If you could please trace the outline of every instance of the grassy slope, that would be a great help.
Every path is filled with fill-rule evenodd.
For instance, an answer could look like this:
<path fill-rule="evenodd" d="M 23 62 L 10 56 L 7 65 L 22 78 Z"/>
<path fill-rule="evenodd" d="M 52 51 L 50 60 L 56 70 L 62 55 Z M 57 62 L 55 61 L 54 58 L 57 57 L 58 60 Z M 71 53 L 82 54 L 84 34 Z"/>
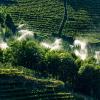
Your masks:
<path fill-rule="evenodd" d="M 33 29 L 31 30 L 38 32 L 36 31 L 43 33 L 57 33 L 61 22 L 63 17 L 63 10 L 64 12 L 63 3 L 62 4 L 61 0 L 8 0 L 10 1 L 5 0 L 5 1 L 0 2 L 1 5 L 4 5 L 0 7 L 0 10 L 2 7 L 6 9 L 2 12 L 10 13 L 12 16 L 14 20 L 17 24 L 23 22 L 23 21 L 27 24 L 28 24 L 29 29 Z M 97 0 L 94 2 L 90 0 L 88 1 L 84 0 L 84 2 L 80 0 L 76 1 L 77 0 L 72 0 L 68 3 L 73 7 L 71 8 L 75 9 L 77 8 L 76 12 L 80 9 L 84 9 L 88 11 L 89 15 L 92 16 L 93 20 L 97 27 L 97 28 L 95 29 L 99 31 L 99 24 L 100 24 L 98 20 L 99 20 L 100 16 L 99 11 L 99 7 L 100 1 L 98 0 Z M 100 40 L 100 39 L 96 39 L 98 38 L 100 33 L 99 33 L 94 36 L 95 33 L 91 34 L 90 32 L 90 34 L 85 36 L 86 38 L 88 35 L 90 42 L 99 42 Z M 73 11 L 69 10 L 69 16 L 73 16 L 72 12 Z M 64 32 L 67 33 L 66 30 L 66 26 Z M 85 2 L 87 3 L 84 3 Z"/>
<path fill-rule="evenodd" d="M 62 20 L 63 12 L 63 7 L 62 3 L 56 0 L 17 0 L 18 2 L 7 7 L 7 9 L 6 9 L 9 14 L 10 12 L 12 16 L 14 20 L 14 21 L 19 23 L 21 20 L 25 20 L 25 22 L 29 25 L 30 25 L 33 30 L 39 31 L 47 33 L 53 32 L 57 32 L 61 21 Z"/>
<path fill-rule="evenodd" d="M 94 31 L 94 32 L 82 34 L 82 37 L 80 38 L 84 38 L 83 37 L 87 40 L 89 41 L 87 42 L 94 43 L 100 42 L 100 20 L 99 22 L 100 18 L 100 0 L 70 0 L 70 4 L 76 11 L 80 9 L 84 9 L 84 10 L 88 11 L 88 13 L 92 18 L 93 22 L 95 25 L 95 29 L 97 32 Z"/>
<path fill-rule="evenodd" d="M 92 0 L 70 0 L 70 3 L 74 9 L 78 10 L 79 9 L 84 9 L 88 11 L 90 15 L 94 16 L 95 19 L 97 14 L 98 17 L 96 17 L 100 19 L 100 0 L 94 0 L 96 1 Z"/>
<path fill-rule="evenodd" d="M 61 81 L 50 78 L 45 78 L 45 79 L 41 77 L 42 78 L 35 78 L 38 76 L 35 75 L 35 71 L 34 71 L 30 69 L 19 66 L 12 66 L 8 64 L 9 65 L 5 64 L 3 66 L 0 62 L 0 76 L 3 75 L 9 75 L 14 76 L 25 77 L 23 78 L 31 80 L 37 82 L 38 82 L 45 85 L 51 85 L 55 86 L 55 87 L 60 85 L 64 85 L 65 84 Z"/>
<path fill-rule="evenodd" d="M 9 66 L 4 65 L 6 66 L 2 65 L 4 66 L 0 66 L 0 98 L 2 98 L 4 100 L 15 100 L 15 98 L 19 100 L 19 99 L 22 100 L 22 99 L 25 100 L 27 99 L 34 100 L 32 99 L 37 100 L 41 100 L 39 99 L 44 100 L 44 99 L 48 100 L 64 100 L 62 99 L 67 100 L 85 100 L 85 98 L 89 99 L 93 99 L 92 98 L 83 96 L 84 95 L 78 95 L 80 94 L 69 92 L 71 91 L 67 92 L 69 91 L 66 92 L 63 87 L 64 87 L 64 83 L 62 81 L 51 79 L 36 78 L 29 75 L 26 75 L 27 71 L 28 70 L 29 72 L 29 69 L 24 69 L 26 68 L 20 67 L 15 67 L 15 68 L 11 66 L 7 65 Z M 25 90 L 25 91 L 22 90 L 26 89 Z M 27 89 L 27 94 L 26 92 Z M 25 93 L 26 95 L 23 94 Z M 18 95 L 20 96 L 15 96 Z M 52 99 L 47 99 L 50 98 Z M 3 85 L 4 84 L 6 85 Z M 21 85 L 18 85 L 19 84 Z M 56 99 L 55 98 L 56 96 Z"/>

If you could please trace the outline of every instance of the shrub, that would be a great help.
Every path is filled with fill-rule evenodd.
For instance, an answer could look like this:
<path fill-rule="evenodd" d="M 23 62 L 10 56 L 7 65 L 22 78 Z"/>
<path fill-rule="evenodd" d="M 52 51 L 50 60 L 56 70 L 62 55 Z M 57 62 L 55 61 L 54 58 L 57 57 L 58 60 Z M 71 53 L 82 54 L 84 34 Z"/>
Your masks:
<path fill-rule="evenodd" d="M 80 91 L 86 94 L 98 97 L 99 99 L 100 97 L 99 95 L 100 91 L 100 66 L 95 66 L 92 64 L 86 64 L 81 67 L 80 68 L 78 74 L 79 72 L 79 78 L 77 87 L 79 90 Z"/>
<path fill-rule="evenodd" d="M 12 62 L 12 64 L 16 65 L 25 66 L 23 67 L 33 68 L 33 65 L 35 69 L 37 65 L 38 66 L 39 66 L 41 62 L 42 58 L 43 60 L 43 53 L 44 55 L 43 51 L 44 52 L 39 45 L 39 44 L 34 41 L 14 41 L 16 42 L 13 42 L 10 44 L 10 48 L 5 51 L 4 56 L 5 60 L 3 61 L 8 62 L 6 61 L 10 62 L 8 61 Z"/>
<path fill-rule="evenodd" d="M 16 60 L 13 56 L 13 52 L 12 52 L 11 48 L 8 48 L 4 50 L 3 53 L 3 63 L 11 63 L 15 61 Z"/>
<path fill-rule="evenodd" d="M 3 62 L 3 50 L 0 49 L 0 62 Z"/>
<path fill-rule="evenodd" d="M 72 79 L 73 81 L 77 72 L 77 68 L 75 63 L 74 60 L 69 53 L 65 52 L 49 51 L 51 52 L 47 52 L 46 54 L 46 58 L 47 64 L 48 72 L 53 74 L 54 75 L 60 77 L 58 78 L 64 81 L 67 81 L 72 82 Z"/>
<path fill-rule="evenodd" d="M 16 31 L 16 27 L 13 21 L 11 16 L 8 14 L 7 13 L 5 23 L 7 27 L 11 30 L 14 35 Z"/>
<path fill-rule="evenodd" d="M 77 67 L 79 71 L 79 68 L 83 65 L 83 61 L 79 58 L 75 60 L 75 62 L 77 66 Z"/>
<path fill-rule="evenodd" d="M 5 18 L 4 14 L 0 13 L 0 21 L 1 27 L 4 27 Z"/>

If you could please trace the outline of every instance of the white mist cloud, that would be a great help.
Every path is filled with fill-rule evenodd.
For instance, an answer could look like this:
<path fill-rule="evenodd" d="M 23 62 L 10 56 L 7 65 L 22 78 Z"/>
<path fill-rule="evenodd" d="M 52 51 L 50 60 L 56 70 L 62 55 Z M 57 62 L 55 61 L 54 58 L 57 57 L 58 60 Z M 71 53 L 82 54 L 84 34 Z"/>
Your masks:
<path fill-rule="evenodd" d="M 33 32 L 26 29 L 24 30 L 20 30 L 17 32 L 21 34 L 22 35 L 18 37 L 17 40 L 22 41 L 20 40 L 24 40 L 28 38 L 33 38 L 34 36 Z"/>
<path fill-rule="evenodd" d="M 28 38 L 33 38 L 34 36 L 34 32 L 33 31 L 29 31 L 27 28 L 23 29 L 23 27 L 26 25 L 24 24 L 20 24 L 18 27 L 19 31 L 17 32 L 21 35 L 16 39 L 20 41 L 23 40 L 24 40 Z"/>
<path fill-rule="evenodd" d="M 50 44 L 51 43 L 41 42 L 41 45 L 45 47 L 46 48 L 50 49 L 51 50 L 61 50 L 62 48 L 62 40 L 60 39 L 55 39 L 55 42 Z"/>
<path fill-rule="evenodd" d="M 74 42 L 74 47 L 79 47 L 79 48 L 74 50 L 75 55 L 79 57 L 83 60 L 85 60 L 87 58 L 88 54 L 87 44 L 86 41 L 76 40 Z"/>
<path fill-rule="evenodd" d="M 100 63 L 100 51 L 95 51 L 95 56 L 94 56 L 97 61 L 97 65 L 98 64 Z"/>
<path fill-rule="evenodd" d="M 8 48 L 8 47 L 7 43 L 2 41 L 1 43 L 0 41 L 0 48 L 3 50 L 7 48 Z"/>
<path fill-rule="evenodd" d="M 21 24 L 16 28 L 21 29 L 25 26 L 25 24 Z"/>

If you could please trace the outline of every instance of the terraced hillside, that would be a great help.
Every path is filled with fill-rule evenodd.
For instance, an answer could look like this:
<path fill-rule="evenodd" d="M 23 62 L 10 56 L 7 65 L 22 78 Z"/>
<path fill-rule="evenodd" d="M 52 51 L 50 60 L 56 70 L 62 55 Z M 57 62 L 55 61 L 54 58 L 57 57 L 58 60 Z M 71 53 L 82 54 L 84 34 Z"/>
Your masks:
<path fill-rule="evenodd" d="M 35 1 L 31 0 L 15 0 L 17 1 L 16 3 L 12 3 L 12 0 L 7 0 L 3 1 L 3 3 L 0 4 L 4 5 L 4 2 L 9 1 L 8 2 L 7 9 L 6 7 L 7 12 L 11 14 L 15 22 L 18 23 L 23 20 L 27 23 L 26 24 L 30 25 L 31 27 L 31 29 L 39 31 L 48 32 L 54 32 L 56 30 L 57 32 L 61 21 L 61 19 L 63 15 L 63 7 L 62 3 L 56 0 L 33 0 Z"/>
<path fill-rule="evenodd" d="M 1 67 L 0 72 L 0 100 L 86 100 L 83 97 L 79 96 L 77 96 L 69 92 L 67 92 L 67 93 L 63 91 L 63 86 L 60 82 L 47 80 L 35 79 L 31 77 L 19 76 L 22 75 L 22 72 L 17 70 L 18 69 L 2 69 Z"/>
<path fill-rule="evenodd" d="M 13 18 L 16 23 L 20 23 L 24 21 L 25 23 L 29 25 L 29 28 L 35 31 L 40 31 L 46 33 L 57 33 L 60 26 L 61 21 L 62 21 L 64 10 L 63 4 L 62 0 L 29 0 L 4 0 L 0 1 L 1 8 L 5 8 L 5 11 L 3 12 L 9 13 L 11 14 Z M 89 14 L 85 16 L 84 14 L 85 14 L 83 10 L 83 12 L 77 11 L 79 10 L 81 9 L 81 8 L 86 10 L 88 12 L 91 8 L 89 9 L 88 8 L 92 6 L 94 2 L 83 1 L 87 3 L 86 4 L 85 8 L 84 5 L 82 8 L 83 2 L 80 1 L 82 0 L 75 1 L 77 0 L 71 0 L 68 4 L 68 24 L 67 22 L 64 29 L 64 33 L 67 33 L 68 31 L 72 31 L 70 32 L 77 30 L 87 31 L 93 29 L 93 23 L 95 22 L 91 22 L 96 18 L 98 17 L 99 19 L 99 15 L 100 14 L 96 15 L 92 13 L 93 14 L 87 13 Z M 94 4 L 93 9 L 98 5 L 99 5 L 99 1 L 97 0 L 95 2 L 95 6 Z M 93 20 L 88 22 L 89 21 L 84 22 L 84 20 L 90 20 L 92 19 L 88 19 L 88 16 L 93 18 Z M 83 15 L 83 20 L 82 18 L 80 23 L 79 20 Z M 77 8 L 78 9 L 76 12 L 75 9 Z M 84 30 L 80 28 L 84 27 Z M 90 4 L 90 5 L 87 4 L 91 3 Z M 92 17 L 92 14 L 94 15 Z M 98 10 L 99 12 L 99 7 Z M 67 28 L 70 27 L 69 29 Z M 87 26 L 87 30 L 86 28 Z M 75 6 L 76 5 L 78 6 Z M 97 23 L 96 24 L 97 26 Z M 98 24 L 99 26 L 99 23 Z"/>
<path fill-rule="evenodd" d="M 70 0 L 70 3 L 74 9 L 78 10 L 79 9 L 83 9 L 87 10 L 89 14 L 93 17 L 94 23 L 98 25 L 96 26 L 100 25 L 100 22 L 97 21 L 100 20 L 100 0 L 94 0 L 96 1 L 92 0 Z M 99 31 L 99 30 L 98 29 L 98 31 Z"/>

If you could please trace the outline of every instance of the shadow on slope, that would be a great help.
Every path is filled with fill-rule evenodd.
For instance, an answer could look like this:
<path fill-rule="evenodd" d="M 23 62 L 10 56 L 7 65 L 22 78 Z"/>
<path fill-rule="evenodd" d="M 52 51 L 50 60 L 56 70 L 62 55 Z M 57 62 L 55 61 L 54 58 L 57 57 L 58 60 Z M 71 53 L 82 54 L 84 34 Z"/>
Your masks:
<path fill-rule="evenodd" d="M 0 0 L 0 5 L 5 5 L 6 6 L 15 4 L 19 3 L 15 0 Z"/>
<path fill-rule="evenodd" d="M 80 9 L 84 9 L 88 11 L 92 14 L 98 14 L 100 17 L 100 12 L 99 14 L 100 10 L 100 0 L 70 0 L 69 3 L 70 4 L 71 4 L 73 8 L 77 10 Z"/>
<path fill-rule="evenodd" d="M 78 10 L 82 9 L 87 11 L 92 18 L 93 20 L 94 25 L 95 23 L 96 29 L 95 30 L 99 32 L 100 32 L 99 26 L 100 28 L 100 22 L 97 20 L 100 20 L 100 0 L 68 0 L 68 2 L 73 8 L 74 9 L 77 11 Z"/>

